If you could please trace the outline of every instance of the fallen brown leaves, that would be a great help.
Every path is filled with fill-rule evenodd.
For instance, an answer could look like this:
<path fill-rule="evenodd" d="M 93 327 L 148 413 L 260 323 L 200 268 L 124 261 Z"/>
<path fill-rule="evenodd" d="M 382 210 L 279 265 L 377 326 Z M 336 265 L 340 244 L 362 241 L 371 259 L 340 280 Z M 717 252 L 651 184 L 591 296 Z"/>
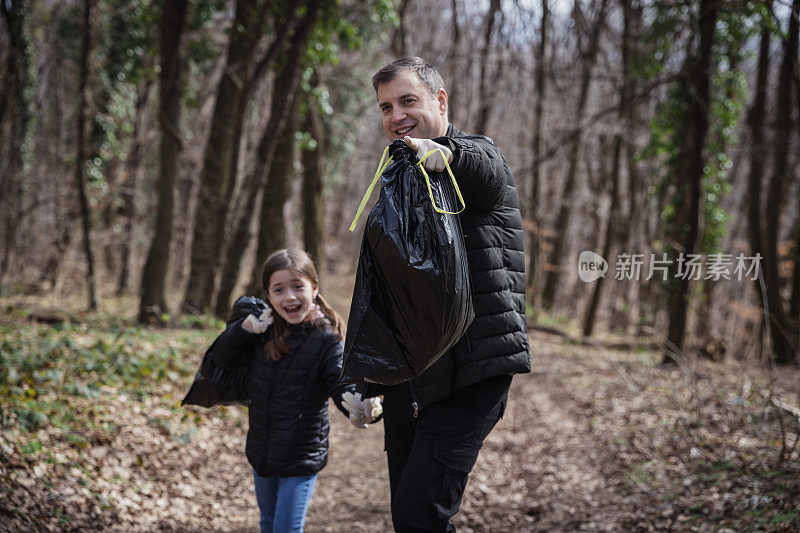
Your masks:
<path fill-rule="evenodd" d="M 800 472 L 797 455 L 777 465 L 780 437 L 775 411 L 766 399 L 766 372 L 753 366 L 698 361 L 681 368 L 658 368 L 650 363 L 648 355 L 564 344 L 556 338 L 537 333 L 533 338 L 534 373 L 515 377 L 507 412 L 485 444 L 468 485 L 456 523 L 460 531 L 678 530 L 695 531 L 750 530 L 790 531 L 800 528 Z M 240 408 L 188 409 L 177 406 L 191 379 L 187 376 L 176 382 L 166 380 L 145 395 L 104 388 L 99 399 L 68 397 L 71 409 L 86 420 L 85 428 L 68 433 L 50 425 L 28 434 L 14 426 L 4 426 L 0 440 L 0 531 L 110 530 L 115 531 L 219 531 L 256 530 L 258 519 L 249 467 L 243 454 L 247 415 Z M 381 424 L 359 432 L 333 409 L 330 463 L 321 473 L 308 515 L 307 530 L 380 532 L 392 530 Z M 798 369 L 781 369 L 778 386 L 787 402 L 797 402 Z M 791 438 L 798 427 L 787 419 Z"/>
<path fill-rule="evenodd" d="M 753 366 L 696 361 L 680 369 L 654 367 L 646 355 L 570 346 L 543 337 L 532 341 L 538 353 L 533 374 L 515 377 L 508 413 L 487 441 L 470 482 L 457 522 L 460 531 L 626 531 L 679 530 L 690 531 L 753 530 L 792 531 L 800 528 L 800 468 L 796 452 L 791 461 L 777 464 L 780 435 L 775 413 L 766 399 L 767 371 Z M 777 386 L 798 399 L 798 369 L 783 369 Z"/>

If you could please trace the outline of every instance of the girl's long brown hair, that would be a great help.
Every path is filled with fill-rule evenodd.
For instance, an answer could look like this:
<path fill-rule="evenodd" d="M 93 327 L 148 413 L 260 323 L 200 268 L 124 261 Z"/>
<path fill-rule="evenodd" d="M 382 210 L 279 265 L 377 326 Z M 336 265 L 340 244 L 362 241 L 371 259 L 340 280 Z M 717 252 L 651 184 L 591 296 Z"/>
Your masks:
<path fill-rule="evenodd" d="M 272 253 L 266 260 L 262 268 L 262 288 L 269 303 L 269 282 L 273 273 L 282 270 L 288 270 L 295 273 L 308 280 L 314 288 L 319 289 L 319 278 L 313 262 L 306 252 L 298 249 L 281 249 Z M 273 335 L 265 345 L 264 352 L 265 357 L 276 361 L 289 353 L 288 336 L 291 327 L 278 313 L 273 310 Z M 328 319 L 340 340 L 344 340 L 344 322 L 338 313 L 332 309 L 319 292 L 314 301 L 324 316 Z"/>

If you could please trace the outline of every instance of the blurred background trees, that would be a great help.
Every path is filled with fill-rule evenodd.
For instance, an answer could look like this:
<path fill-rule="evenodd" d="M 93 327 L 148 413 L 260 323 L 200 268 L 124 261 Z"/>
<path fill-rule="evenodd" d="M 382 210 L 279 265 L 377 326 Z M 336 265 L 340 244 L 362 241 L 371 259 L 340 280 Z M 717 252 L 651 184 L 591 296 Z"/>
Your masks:
<path fill-rule="evenodd" d="M 3 293 L 86 294 L 91 306 L 113 296 L 131 297 L 143 323 L 167 322 L 179 311 L 224 315 L 235 296 L 259 290 L 259 265 L 271 249 L 288 244 L 305 247 L 327 272 L 347 274 L 355 265 L 361 234 L 345 230 L 385 142 L 369 77 L 399 54 L 421 55 L 442 69 L 450 96 L 450 118 L 459 129 L 487 134 L 501 146 L 516 177 L 528 241 L 530 320 L 590 335 L 648 336 L 664 342 L 665 360 L 676 360 L 689 349 L 710 355 L 759 358 L 773 352 L 778 363 L 796 361 L 800 339 L 800 149 L 800 67 L 798 63 L 798 1 L 507 0 L 190 0 L 182 3 L 151 0 L 10 0 L 0 3 L 0 279 Z M 587 284 L 578 278 L 578 254 L 593 249 L 608 261 L 607 277 Z M 763 279 L 736 278 L 738 255 L 761 255 Z M 618 257 L 643 256 L 639 280 L 620 274 Z M 705 267 L 699 277 L 686 276 L 679 255 L 699 254 Z M 709 276 L 708 264 L 728 261 L 730 278 Z M 651 269 L 662 259 L 668 270 Z"/>

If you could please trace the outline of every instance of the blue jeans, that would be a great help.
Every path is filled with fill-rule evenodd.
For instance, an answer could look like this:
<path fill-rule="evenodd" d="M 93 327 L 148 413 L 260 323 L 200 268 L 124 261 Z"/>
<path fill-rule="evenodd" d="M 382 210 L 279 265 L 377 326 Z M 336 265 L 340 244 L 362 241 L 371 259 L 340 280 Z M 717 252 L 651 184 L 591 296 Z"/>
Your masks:
<path fill-rule="evenodd" d="M 254 471 L 255 492 L 260 512 L 260 529 L 262 533 L 302 532 L 311 497 L 314 491 L 317 475 L 293 477 L 261 477 Z"/>

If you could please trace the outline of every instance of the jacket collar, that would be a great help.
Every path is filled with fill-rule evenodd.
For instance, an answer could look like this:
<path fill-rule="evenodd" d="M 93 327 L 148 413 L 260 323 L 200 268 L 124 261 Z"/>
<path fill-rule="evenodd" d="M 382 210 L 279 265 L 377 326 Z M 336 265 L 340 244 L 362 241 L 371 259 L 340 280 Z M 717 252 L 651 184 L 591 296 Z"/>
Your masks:
<path fill-rule="evenodd" d="M 465 137 L 469 135 L 461 131 L 454 127 L 452 123 L 450 123 L 449 122 L 447 131 L 445 137 L 452 137 L 450 138 Z"/>

